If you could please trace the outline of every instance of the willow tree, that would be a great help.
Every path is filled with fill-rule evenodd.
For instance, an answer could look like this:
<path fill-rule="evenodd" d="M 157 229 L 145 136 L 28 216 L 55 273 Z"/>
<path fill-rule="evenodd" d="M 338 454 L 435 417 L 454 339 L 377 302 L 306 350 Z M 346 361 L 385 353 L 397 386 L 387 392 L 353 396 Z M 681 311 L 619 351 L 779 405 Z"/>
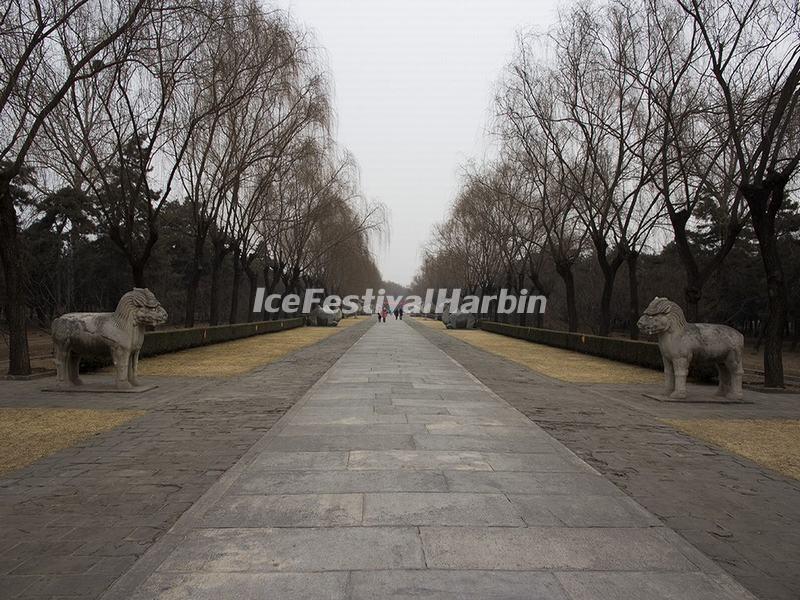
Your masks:
<path fill-rule="evenodd" d="M 25 269 L 22 257 L 14 182 L 25 170 L 28 157 L 45 123 L 78 81 L 94 77 L 111 65 L 126 60 L 126 44 L 118 43 L 124 36 L 133 36 L 155 4 L 152 0 L 76 0 L 63 2 L 58 0 L 10 0 L 4 8 L 0 33 L 0 181 L 0 261 L 3 267 L 6 292 L 5 307 L 10 337 L 9 374 L 24 375 L 31 372 L 27 340 L 26 305 L 24 286 Z M 169 3 L 159 2 L 160 8 L 166 11 L 173 9 Z"/>

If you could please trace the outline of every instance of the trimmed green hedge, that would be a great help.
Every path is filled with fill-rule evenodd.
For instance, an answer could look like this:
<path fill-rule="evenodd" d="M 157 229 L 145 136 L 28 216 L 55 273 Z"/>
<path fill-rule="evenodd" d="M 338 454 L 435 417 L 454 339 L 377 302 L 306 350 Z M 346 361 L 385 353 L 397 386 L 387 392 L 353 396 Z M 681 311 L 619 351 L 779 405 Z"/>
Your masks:
<path fill-rule="evenodd" d="M 494 322 L 482 321 L 479 326 L 487 331 L 542 344 L 579 352 L 659 370 L 663 368 L 660 352 L 656 343 L 560 331 L 519 326 Z"/>
<path fill-rule="evenodd" d="M 291 319 L 212 326 L 146 332 L 140 356 L 144 357 L 167 353 L 264 334 L 301 327 L 305 325 L 305 317 Z M 112 364 L 110 352 L 102 355 L 82 357 L 80 368 L 82 372 L 95 370 Z"/>
<path fill-rule="evenodd" d="M 480 321 L 480 328 L 487 331 L 546 345 L 584 353 L 621 362 L 663 371 L 663 364 L 657 343 L 585 334 L 520 326 L 488 321 Z M 704 381 L 716 380 L 717 374 L 714 365 L 700 363 L 691 365 L 689 376 L 694 379 Z"/>
<path fill-rule="evenodd" d="M 304 326 L 304 317 L 291 319 L 211 326 L 159 331 L 146 332 L 142 349 L 140 355 L 144 357 L 229 341 Z"/>

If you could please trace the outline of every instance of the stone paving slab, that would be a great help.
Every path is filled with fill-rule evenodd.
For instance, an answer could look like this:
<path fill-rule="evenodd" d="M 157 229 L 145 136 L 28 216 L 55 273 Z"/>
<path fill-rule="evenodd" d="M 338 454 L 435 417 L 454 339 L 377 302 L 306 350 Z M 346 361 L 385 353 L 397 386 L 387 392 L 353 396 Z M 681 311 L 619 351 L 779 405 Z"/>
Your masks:
<path fill-rule="evenodd" d="M 388 571 L 356 572 L 352 574 L 350 584 L 352 600 L 416 600 L 421 598 L 427 600 L 528 600 L 569 600 L 554 574 L 541 572 L 467 571 L 431 570 L 421 571 Z"/>
<path fill-rule="evenodd" d="M 368 526 L 381 525 L 411 525 L 420 526 L 431 525 L 450 526 L 519 527 L 525 525 L 516 508 L 504 494 L 448 493 L 398 493 L 364 494 L 364 503 L 363 524 Z"/>
<path fill-rule="evenodd" d="M 232 488 L 236 493 L 275 494 L 341 493 L 448 491 L 445 477 L 441 472 L 431 471 L 411 471 L 398 473 L 387 471 L 359 471 L 349 470 L 347 471 L 327 471 L 249 472 L 247 477 L 235 483 Z"/>
<path fill-rule="evenodd" d="M 321 528 L 257 528 L 193 529 L 176 549 L 159 567 L 159 573 L 184 573 L 191 572 L 214 573 L 249 572 L 311 572 L 368 569 L 424 569 L 425 563 L 419 533 L 416 527 L 351 527 Z"/>
<path fill-rule="evenodd" d="M 596 571 L 619 570 L 642 571 L 697 571 L 699 566 L 690 561 L 655 528 L 609 528 L 537 527 L 519 528 L 430 527 L 420 529 L 428 566 L 432 568 L 459 569 L 532 570 L 577 570 Z"/>
<path fill-rule="evenodd" d="M 158 598 L 162 600 L 220 600 L 224 599 L 253 600 L 292 598 L 311 598 L 323 600 L 345 600 L 347 593 L 346 588 L 348 580 L 348 572 L 329 572 L 325 573 L 197 573 L 183 575 L 169 574 L 155 574 L 132 596 L 130 600 L 142 600 L 152 598 Z"/>
<path fill-rule="evenodd" d="M 209 511 L 203 516 L 203 525 L 208 527 L 332 527 L 361 524 L 363 515 L 364 497 L 360 494 L 305 494 L 283 495 L 243 495 L 227 494 Z"/>
<path fill-rule="evenodd" d="M 556 600 L 623 597 L 639 583 L 649 600 L 684 598 L 753 599 L 714 564 L 541 429 L 493 393 L 402 321 L 373 326 L 245 456 L 214 485 L 105 597 L 109 598 L 251 597 L 256 598 L 416 598 L 439 599 L 544 598 Z M 685 593 L 697 584 L 698 594 Z"/>

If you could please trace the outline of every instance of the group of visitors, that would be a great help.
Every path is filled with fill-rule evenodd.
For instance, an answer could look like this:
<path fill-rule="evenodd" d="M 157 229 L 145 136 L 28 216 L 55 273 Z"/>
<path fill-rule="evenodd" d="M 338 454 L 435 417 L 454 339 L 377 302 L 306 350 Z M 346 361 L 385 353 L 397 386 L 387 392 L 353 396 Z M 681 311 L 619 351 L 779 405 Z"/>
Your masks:
<path fill-rule="evenodd" d="M 378 318 L 378 322 L 386 322 L 387 315 L 389 314 L 389 310 L 388 305 L 384 305 L 377 313 Z M 404 310 L 402 305 L 399 305 L 394 309 L 393 313 L 396 320 L 398 319 L 403 320 Z"/>

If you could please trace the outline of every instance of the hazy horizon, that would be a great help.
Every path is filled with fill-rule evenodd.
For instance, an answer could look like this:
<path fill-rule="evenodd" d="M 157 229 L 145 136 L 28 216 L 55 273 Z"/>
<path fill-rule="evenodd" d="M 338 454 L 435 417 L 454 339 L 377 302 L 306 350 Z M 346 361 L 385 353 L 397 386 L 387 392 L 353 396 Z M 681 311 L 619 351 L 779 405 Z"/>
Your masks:
<path fill-rule="evenodd" d="M 389 244 L 375 250 L 383 278 L 407 285 L 418 267 L 421 247 L 427 239 L 432 225 L 444 218 L 458 188 L 459 166 L 469 159 L 484 155 L 487 144 L 485 129 L 490 116 L 494 85 L 513 55 L 516 31 L 526 27 L 546 28 L 554 19 L 558 3 L 553 0 L 500 0 L 492 2 L 469 0 L 411 0 L 401 3 L 384 0 L 280 0 L 273 4 L 289 10 L 293 18 L 314 33 L 317 44 L 324 49 L 334 84 L 339 141 L 354 155 L 361 167 L 363 189 L 367 196 L 384 203 L 389 208 L 390 226 Z"/>

